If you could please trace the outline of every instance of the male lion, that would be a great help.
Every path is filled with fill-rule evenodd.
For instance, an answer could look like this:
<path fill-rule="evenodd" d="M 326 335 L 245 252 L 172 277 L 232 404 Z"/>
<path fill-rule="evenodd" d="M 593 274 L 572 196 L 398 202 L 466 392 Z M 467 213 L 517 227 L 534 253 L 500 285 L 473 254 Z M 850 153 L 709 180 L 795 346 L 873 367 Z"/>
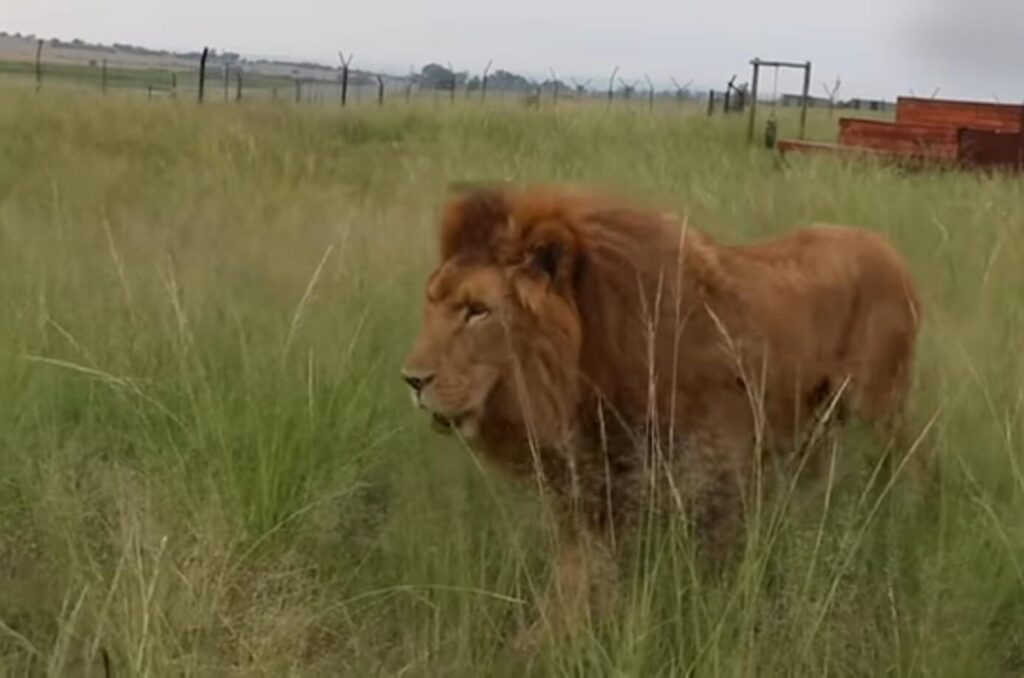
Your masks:
<path fill-rule="evenodd" d="M 703 545 L 715 553 L 732 541 L 742 517 L 741 490 L 761 449 L 779 450 L 799 447 L 822 407 L 840 405 L 875 423 L 888 426 L 900 415 L 911 378 L 912 354 L 921 314 L 919 298 L 903 260 L 881 235 L 849 227 L 811 226 L 759 244 L 727 246 L 665 214 L 567 187 L 476 187 L 450 199 L 442 219 L 441 262 L 428 279 L 422 331 L 402 371 L 416 404 L 428 412 L 437 428 L 458 433 L 492 461 L 514 473 L 538 477 L 555 500 L 567 532 L 555 579 L 577 602 L 588 582 L 588 549 L 635 516 L 644 471 L 666 471 L 673 500 L 687 509 Z"/>

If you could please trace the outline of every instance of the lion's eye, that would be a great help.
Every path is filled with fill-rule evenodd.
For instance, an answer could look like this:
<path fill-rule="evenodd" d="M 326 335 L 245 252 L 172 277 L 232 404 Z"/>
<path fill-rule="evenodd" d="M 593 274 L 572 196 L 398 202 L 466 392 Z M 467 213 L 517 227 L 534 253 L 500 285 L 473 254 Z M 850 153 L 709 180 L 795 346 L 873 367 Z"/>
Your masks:
<path fill-rule="evenodd" d="M 481 304 L 473 302 L 465 304 L 464 311 L 464 318 L 466 323 L 468 324 L 486 317 L 491 311 L 485 306 Z"/>

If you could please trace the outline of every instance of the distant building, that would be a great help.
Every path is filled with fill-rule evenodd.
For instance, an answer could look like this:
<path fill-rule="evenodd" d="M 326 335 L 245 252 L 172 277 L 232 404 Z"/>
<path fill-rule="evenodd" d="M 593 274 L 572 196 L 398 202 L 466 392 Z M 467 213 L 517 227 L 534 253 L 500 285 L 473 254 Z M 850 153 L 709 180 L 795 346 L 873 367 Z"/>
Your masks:
<path fill-rule="evenodd" d="M 883 100 L 852 98 L 854 99 L 835 101 L 836 108 L 859 110 L 882 111 L 895 111 L 895 103 Z M 786 107 L 802 107 L 802 96 L 798 94 L 783 94 L 779 99 L 779 105 Z M 809 96 L 808 101 L 809 108 L 829 108 L 831 101 L 823 97 Z"/>
<path fill-rule="evenodd" d="M 783 94 L 779 100 L 779 104 L 785 107 L 801 107 L 803 104 L 803 96 L 799 94 Z M 808 96 L 808 107 L 814 108 L 817 107 L 829 107 L 831 100 L 822 97 Z"/>
<path fill-rule="evenodd" d="M 891 111 L 895 110 L 895 103 L 883 100 L 874 100 L 854 98 L 844 103 L 844 107 L 856 110 L 887 111 Z"/>

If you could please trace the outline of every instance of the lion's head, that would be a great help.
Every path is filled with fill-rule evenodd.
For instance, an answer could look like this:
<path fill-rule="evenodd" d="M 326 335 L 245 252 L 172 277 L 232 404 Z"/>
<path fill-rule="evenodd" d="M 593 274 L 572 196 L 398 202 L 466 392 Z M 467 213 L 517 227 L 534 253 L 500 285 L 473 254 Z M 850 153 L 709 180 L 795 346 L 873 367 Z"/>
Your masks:
<path fill-rule="evenodd" d="M 578 241 L 568 218 L 541 203 L 512 204 L 502 192 L 479 189 L 455 198 L 447 205 L 443 219 L 441 262 L 428 278 L 421 331 L 401 371 L 416 405 L 428 412 L 437 428 L 456 431 L 467 438 L 508 437 L 514 427 L 540 444 L 555 444 L 570 432 L 578 390 L 577 377 L 582 330 L 573 290 L 580 263 Z"/>

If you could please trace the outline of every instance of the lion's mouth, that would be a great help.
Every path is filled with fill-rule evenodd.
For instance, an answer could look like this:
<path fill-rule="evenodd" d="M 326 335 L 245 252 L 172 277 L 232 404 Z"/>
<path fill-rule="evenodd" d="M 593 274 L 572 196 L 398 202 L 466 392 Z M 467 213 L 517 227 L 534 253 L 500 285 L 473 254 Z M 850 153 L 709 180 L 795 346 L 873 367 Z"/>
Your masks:
<path fill-rule="evenodd" d="M 458 433 L 466 438 L 474 437 L 476 428 L 474 415 L 470 412 L 454 415 L 446 416 L 435 412 L 431 414 L 431 424 L 435 431 L 445 434 Z"/>
<path fill-rule="evenodd" d="M 431 415 L 431 422 L 434 429 L 440 432 L 446 433 L 450 432 L 453 426 L 453 419 L 444 416 L 436 413 Z"/>
<path fill-rule="evenodd" d="M 440 432 L 449 433 L 458 428 L 466 418 L 466 415 L 445 416 L 438 413 L 432 413 L 431 419 L 433 427 Z"/>

